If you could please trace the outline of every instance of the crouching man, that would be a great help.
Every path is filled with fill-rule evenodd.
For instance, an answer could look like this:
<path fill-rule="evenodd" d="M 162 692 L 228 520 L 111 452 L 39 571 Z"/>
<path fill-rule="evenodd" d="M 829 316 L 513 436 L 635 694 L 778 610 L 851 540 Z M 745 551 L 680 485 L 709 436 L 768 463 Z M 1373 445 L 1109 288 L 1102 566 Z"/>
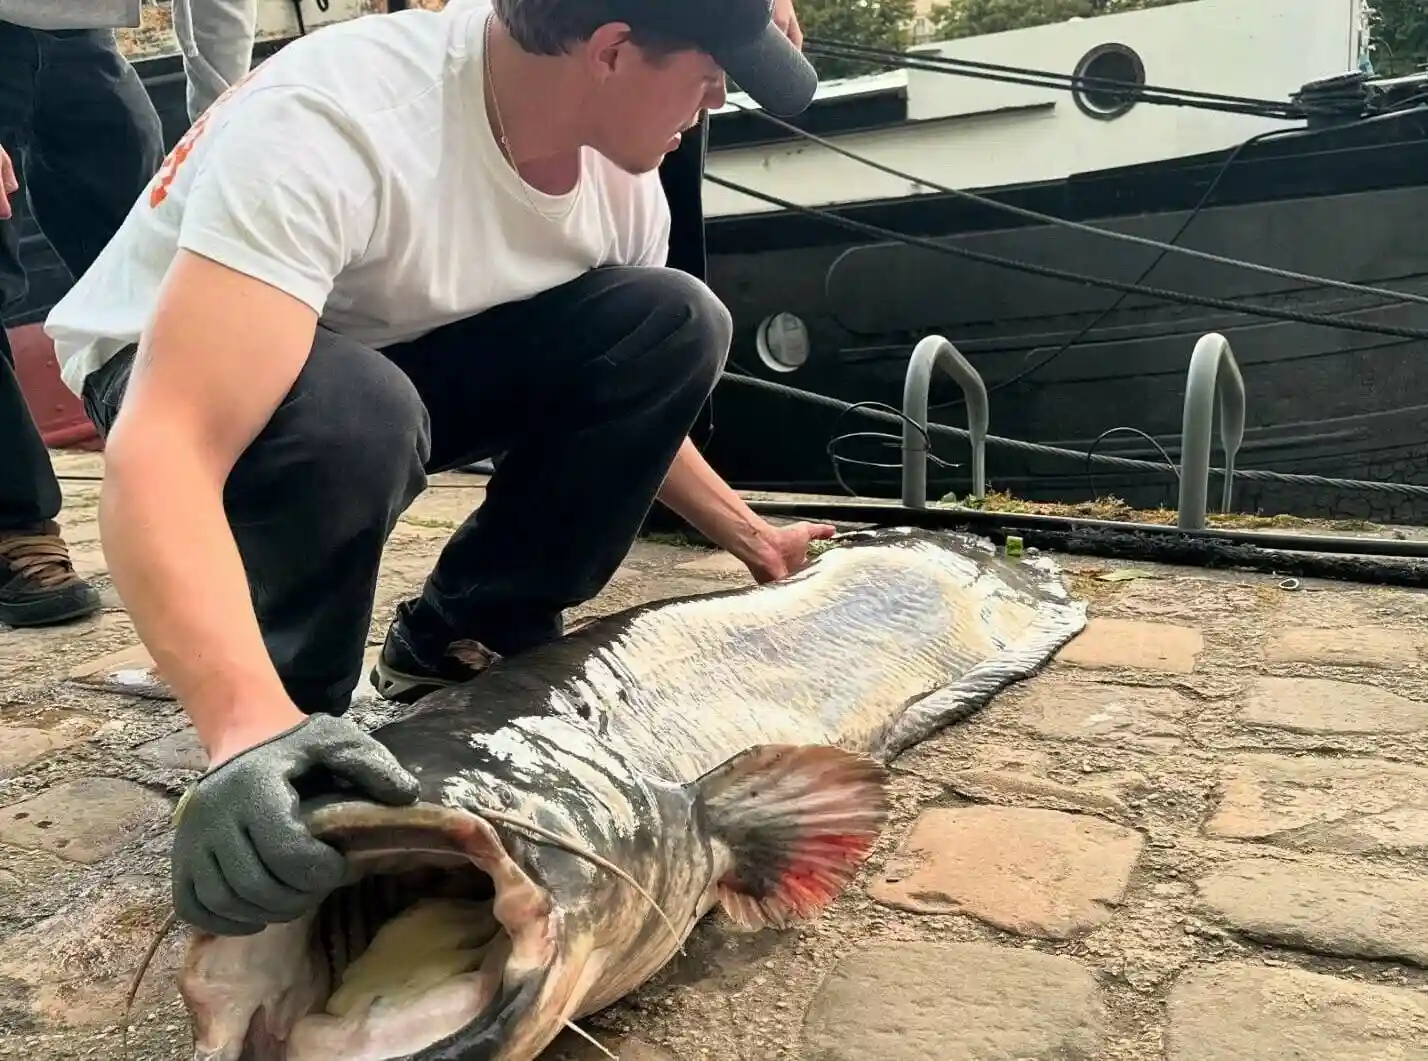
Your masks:
<path fill-rule="evenodd" d="M 401 604 L 374 675 L 383 694 L 406 700 L 471 674 L 445 652 L 459 638 L 508 656 L 560 636 L 562 610 L 594 596 L 615 572 L 656 496 L 743 560 L 761 581 L 801 567 L 810 539 L 832 529 L 808 524 L 775 528 L 756 518 L 689 444 L 688 429 L 719 376 L 730 346 L 731 317 L 702 282 L 664 265 L 671 222 L 657 167 L 706 109 L 722 106 L 726 73 L 767 109 L 787 116 L 809 104 L 817 77 L 761 0 L 454 0 L 440 13 L 415 10 L 340 23 L 291 44 L 203 113 L 160 169 L 114 239 L 46 321 L 66 379 L 108 442 L 99 524 L 112 577 L 142 639 L 191 718 L 212 766 L 186 799 L 174 842 L 174 891 L 179 917 L 213 931 L 244 934 L 311 909 L 341 879 L 341 860 L 298 823 L 291 780 L 317 764 L 338 772 L 375 800 L 415 800 L 417 783 L 375 742 L 342 717 L 359 676 L 383 543 L 430 473 L 504 453 L 483 504 L 451 537 L 419 597 Z"/>

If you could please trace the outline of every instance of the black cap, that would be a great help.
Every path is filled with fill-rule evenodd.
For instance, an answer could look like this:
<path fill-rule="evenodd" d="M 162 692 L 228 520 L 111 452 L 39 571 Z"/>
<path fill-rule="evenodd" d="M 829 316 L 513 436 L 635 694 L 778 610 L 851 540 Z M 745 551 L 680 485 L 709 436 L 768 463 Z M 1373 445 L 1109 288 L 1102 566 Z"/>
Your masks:
<path fill-rule="evenodd" d="M 636 31 L 645 30 L 675 41 L 688 41 L 712 56 L 736 85 L 766 111 L 780 117 L 793 117 L 809 107 L 818 86 L 818 76 L 812 65 L 772 20 L 773 0 L 607 0 L 613 16 Z"/>

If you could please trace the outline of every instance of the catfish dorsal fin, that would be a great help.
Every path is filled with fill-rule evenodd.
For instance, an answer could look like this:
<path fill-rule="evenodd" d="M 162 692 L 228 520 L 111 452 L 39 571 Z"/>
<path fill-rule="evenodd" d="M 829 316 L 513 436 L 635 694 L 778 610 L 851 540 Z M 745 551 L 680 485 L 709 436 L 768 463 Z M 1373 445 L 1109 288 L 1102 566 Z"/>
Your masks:
<path fill-rule="evenodd" d="M 783 927 L 815 917 L 852 880 L 872 848 L 888 816 L 887 773 L 878 763 L 853 753 L 826 745 L 760 745 L 745 751 L 704 776 L 692 785 L 707 828 L 731 853 L 732 865 L 716 887 L 724 911 L 741 928 Z"/>

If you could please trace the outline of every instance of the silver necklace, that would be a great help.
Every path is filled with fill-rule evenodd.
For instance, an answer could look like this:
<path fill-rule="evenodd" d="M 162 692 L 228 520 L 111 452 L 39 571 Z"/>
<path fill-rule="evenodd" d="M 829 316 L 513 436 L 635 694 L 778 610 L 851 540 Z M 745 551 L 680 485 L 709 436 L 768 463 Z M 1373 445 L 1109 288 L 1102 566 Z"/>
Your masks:
<path fill-rule="evenodd" d="M 509 163 L 526 201 L 532 212 L 548 220 L 559 220 L 569 215 L 575 204 L 574 194 L 560 212 L 552 214 L 541 209 L 531 197 L 527 184 L 520 172 L 507 137 L 495 87 L 491 58 L 491 29 L 495 16 L 492 12 L 487 15 L 484 28 L 483 66 L 485 75 L 486 91 L 490 98 L 498 130 L 498 138 L 504 157 Z"/>

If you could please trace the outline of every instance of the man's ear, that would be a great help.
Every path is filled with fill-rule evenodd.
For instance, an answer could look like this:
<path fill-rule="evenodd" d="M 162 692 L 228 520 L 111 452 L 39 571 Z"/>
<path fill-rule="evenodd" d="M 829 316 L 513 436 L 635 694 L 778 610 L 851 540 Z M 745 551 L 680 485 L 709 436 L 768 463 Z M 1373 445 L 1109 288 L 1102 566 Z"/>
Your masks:
<path fill-rule="evenodd" d="M 583 46 L 585 58 L 597 80 L 602 82 L 617 73 L 631 60 L 635 46 L 632 40 L 632 31 L 630 25 L 620 22 L 609 22 L 597 28 Z"/>

